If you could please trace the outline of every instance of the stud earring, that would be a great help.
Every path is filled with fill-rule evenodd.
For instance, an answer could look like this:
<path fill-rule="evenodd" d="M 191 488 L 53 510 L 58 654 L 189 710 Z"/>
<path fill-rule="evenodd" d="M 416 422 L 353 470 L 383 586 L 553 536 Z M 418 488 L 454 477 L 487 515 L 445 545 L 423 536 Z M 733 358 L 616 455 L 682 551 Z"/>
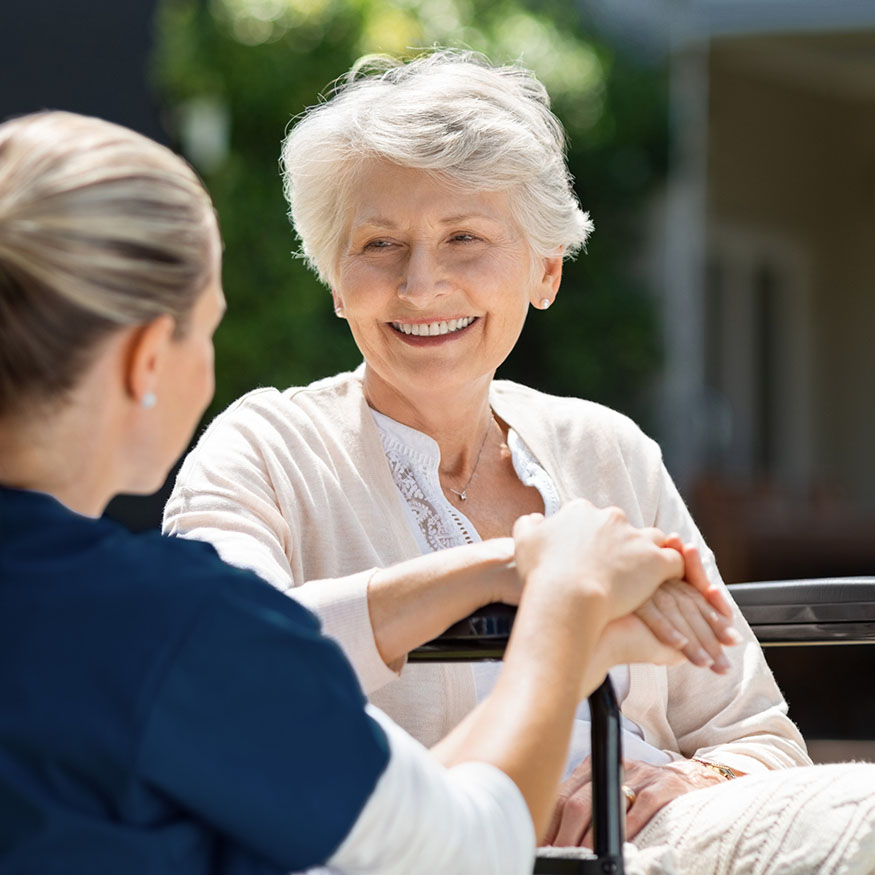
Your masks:
<path fill-rule="evenodd" d="M 155 407 L 157 403 L 157 397 L 154 392 L 148 391 L 142 396 L 140 404 L 143 409 L 150 409 Z"/>
<path fill-rule="evenodd" d="M 539 303 L 540 309 L 545 310 L 551 306 L 552 302 L 548 297 L 543 297 Z"/>
<path fill-rule="evenodd" d="M 334 311 L 335 315 L 339 318 L 345 318 L 345 315 L 343 307 L 339 305 L 334 307 Z"/>

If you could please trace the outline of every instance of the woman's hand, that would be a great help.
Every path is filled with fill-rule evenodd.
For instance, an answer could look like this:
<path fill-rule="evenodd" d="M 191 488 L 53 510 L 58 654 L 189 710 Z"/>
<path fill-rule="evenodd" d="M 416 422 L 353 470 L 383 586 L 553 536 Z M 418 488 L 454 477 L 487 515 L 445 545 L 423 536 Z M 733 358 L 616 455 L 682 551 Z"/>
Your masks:
<path fill-rule="evenodd" d="M 653 765 L 643 762 L 625 760 L 624 765 L 624 784 L 633 791 L 633 803 L 627 804 L 626 827 L 626 840 L 632 840 L 659 810 L 674 799 L 691 791 L 708 787 L 726 780 L 717 771 L 692 760 L 683 760 L 663 765 Z M 593 847 L 592 818 L 592 781 L 591 760 L 588 756 L 560 786 L 556 807 L 544 839 L 545 844 L 568 847 Z"/>
<path fill-rule="evenodd" d="M 680 650 L 690 662 L 698 666 L 707 667 L 719 675 L 728 672 L 730 667 L 721 647 L 741 643 L 741 638 L 732 625 L 732 608 L 722 589 L 710 582 L 704 570 L 698 550 L 692 545 L 683 545 L 677 535 L 672 535 L 665 544 L 678 550 L 684 558 L 685 581 L 673 580 L 662 585 L 636 613 L 662 643 Z"/>

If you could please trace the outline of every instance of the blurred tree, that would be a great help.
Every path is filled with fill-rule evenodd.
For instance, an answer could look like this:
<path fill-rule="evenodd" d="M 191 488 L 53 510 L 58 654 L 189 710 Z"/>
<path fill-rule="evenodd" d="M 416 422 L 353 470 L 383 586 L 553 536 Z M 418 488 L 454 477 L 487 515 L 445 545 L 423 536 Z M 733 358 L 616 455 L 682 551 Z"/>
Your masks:
<path fill-rule="evenodd" d="M 665 174 L 667 136 L 664 81 L 659 71 L 639 68 L 598 37 L 585 32 L 573 0 L 217 0 L 162 0 L 158 13 L 155 73 L 168 110 L 167 124 L 183 150 L 200 169 L 217 204 L 226 247 L 224 280 L 230 313 L 216 338 L 218 386 L 212 413 L 255 385 L 299 385 L 356 365 L 360 358 L 344 323 L 334 318 L 327 291 L 292 253 L 298 245 L 289 228 L 278 170 L 279 143 L 291 119 L 307 106 L 361 54 L 378 51 L 410 56 L 415 48 L 437 44 L 474 48 L 499 63 L 517 59 L 535 71 L 546 85 L 570 138 L 569 157 L 581 200 L 597 226 L 587 253 L 567 266 L 559 301 L 550 312 L 533 314 L 514 353 L 500 374 L 550 391 L 592 398 L 647 419 L 646 391 L 659 362 L 655 308 L 649 295 L 632 279 L 628 261 L 638 246 L 639 214 L 645 197 Z"/>

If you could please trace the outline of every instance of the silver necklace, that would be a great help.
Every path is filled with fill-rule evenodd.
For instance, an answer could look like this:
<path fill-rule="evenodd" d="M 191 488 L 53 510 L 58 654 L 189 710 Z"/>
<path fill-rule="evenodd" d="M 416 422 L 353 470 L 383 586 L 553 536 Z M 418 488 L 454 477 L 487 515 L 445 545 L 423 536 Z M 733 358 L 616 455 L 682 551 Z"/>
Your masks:
<path fill-rule="evenodd" d="M 445 486 L 449 491 L 457 495 L 461 501 L 467 501 L 467 490 L 471 483 L 475 474 L 489 434 L 491 429 L 492 421 L 493 421 L 491 416 L 479 450 L 471 475 L 461 491 L 455 489 L 449 486 Z"/>

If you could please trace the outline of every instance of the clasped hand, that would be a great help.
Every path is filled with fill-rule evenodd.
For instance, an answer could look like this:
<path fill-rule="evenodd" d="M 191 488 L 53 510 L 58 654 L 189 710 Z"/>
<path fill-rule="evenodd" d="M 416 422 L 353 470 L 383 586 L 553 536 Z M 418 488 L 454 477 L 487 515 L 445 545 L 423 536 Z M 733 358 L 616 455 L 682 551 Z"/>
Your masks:
<path fill-rule="evenodd" d="M 521 577 L 539 576 L 549 578 L 556 591 L 565 585 L 602 590 L 607 602 L 608 621 L 590 673 L 610 669 L 613 665 L 631 662 L 677 663 L 679 653 L 694 664 L 722 674 L 730 669 L 722 646 L 738 644 L 742 639 L 732 625 L 732 608 L 723 589 L 709 581 L 696 547 L 683 544 L 677 535 L 666 535 L 656 528 L 635 529 L 618 508 L 599 509 L 583 499 L 569 503 L 547 521 L 538 513 L 519 519 L 514 530 L 516 564 Z"/>

